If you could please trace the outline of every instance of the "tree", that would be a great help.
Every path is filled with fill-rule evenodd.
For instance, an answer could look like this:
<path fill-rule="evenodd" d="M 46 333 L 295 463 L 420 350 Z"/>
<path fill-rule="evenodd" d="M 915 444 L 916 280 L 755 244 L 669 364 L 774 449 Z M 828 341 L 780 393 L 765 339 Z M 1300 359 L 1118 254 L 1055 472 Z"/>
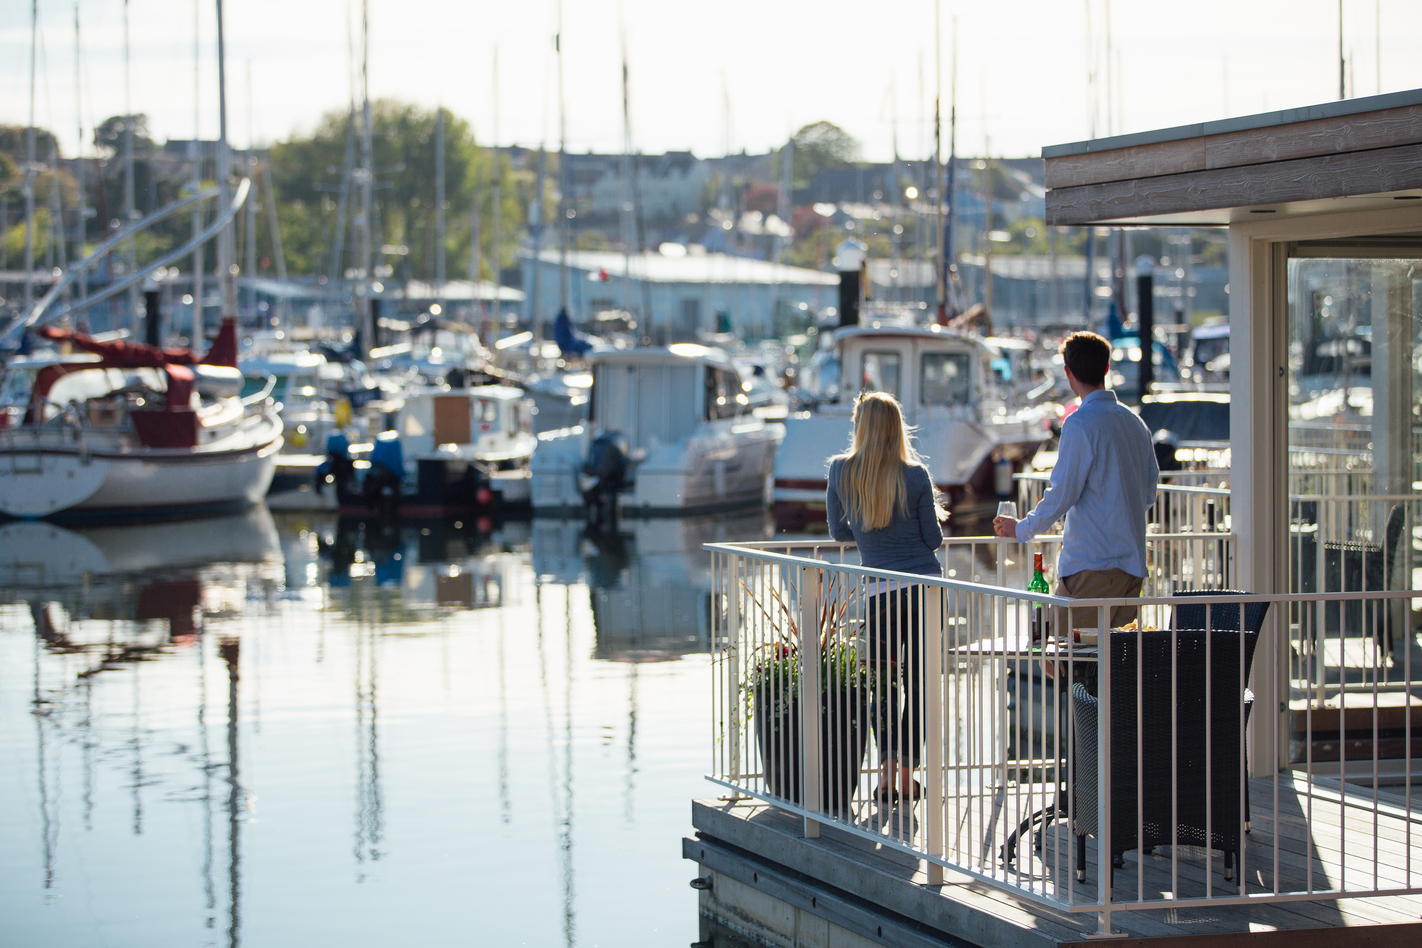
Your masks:
<path fill-rule="evenodd" d="M 435 130 L 438 112 L 394 100 L 372 102 L 372 136 L 379 245 L 405 247 L 405 254 L 374 262 L 394 265 L 397 276 L 431 280 L 435 274 Z M 325 273 L 330 270 L 348 135 L 356 135 L 356 161 L 359 165 L 359 115 L 333 111 L 325 115 L 310 136 L 295 136 L 269 148 L 273 185 L 276 192 L 289 272 Z M 444 111 L 445 176 L 446 275 L 450 280 L 466 276 L 470 249 L 470 212 L 476 197 L 480 201 L 481 237 L 485 260 L 490 261 L 492 152 L 478 146 L 469 123 Z M 503 164 L 501 262 L 512 261 L 531 184 L 512 172 L 505 157 Z M 360 265 L 353 222 L 360 206 L 360 185 L 350 185 L 343 256 L 338 272 Z"/>
<path fill-rule="evenodd" d="M 26 159 L 27 151 L 27 138 L 28 128 L 24 126 L 0 125 L 0 154 L 8 156 L 21 170 Z M 53 149 L 58 154 L 55 136 L 46 129 L 35 128 L 35 153 L 37 161 L 45 162 Z"/>
<path fill-rule="evenodd" d="M 143 114 L 136 114 L 129 116 L 112 116 L 106 119 L 95 129 L 94 144 L 103 153 L 109 156 L 121 154 L 124 148 L 125 124 L 132 124 L 133 147 L 135 155 L 148 155 L 157 150 L 157 145 L 148 135 L 147 116 Z"/>
<path fill-rule="evenodd" d="M 808 187 L 820 170 L 849 167 L 860 158 L 860 143 L 841 128 L 828 121 L 819 121 L 803 127 L 792 136 L 793 148 L 792 176 L 794 188 Z"/>

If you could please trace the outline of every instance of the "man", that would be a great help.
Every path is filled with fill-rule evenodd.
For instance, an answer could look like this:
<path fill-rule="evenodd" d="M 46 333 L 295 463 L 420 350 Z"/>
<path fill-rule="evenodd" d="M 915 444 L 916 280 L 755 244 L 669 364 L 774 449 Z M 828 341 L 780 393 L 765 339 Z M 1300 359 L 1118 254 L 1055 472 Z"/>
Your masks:
<path fill-rule="evenodd" d="M 1051 473 L 1050 486 L 1039 503 L 1020 521 L 1006 516 L 994 519 L 995 534 L 1025 543 L 1066 515 L 1055 595 L 1076 598 L 1138 598 L 1146 573 L 1145 514 L 1155 499 L 1159 472 L 1148 427 L 1103 386 L 1110 362 L 1110 343 L 1091 332 L 1074 332 L 1061 343 L 1067 381 L 1082 403 L 1063 424 L 1057 463 Z M 1097 628 L 1097 609 L 1072 609 L 1070 628 Z M 1110 626 L 1116 629 L 1136 619 L 1136 607 L 1113 607 Z"/>

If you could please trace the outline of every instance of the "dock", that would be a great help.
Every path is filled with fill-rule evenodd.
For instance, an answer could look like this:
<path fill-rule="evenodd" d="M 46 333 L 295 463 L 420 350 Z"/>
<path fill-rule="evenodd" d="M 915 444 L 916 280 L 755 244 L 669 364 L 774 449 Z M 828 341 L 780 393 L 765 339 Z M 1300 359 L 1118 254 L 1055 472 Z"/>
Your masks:
<path fill-rule="evenodd" d="M 973 946 L 977 948 L 1042 948 L 1098 942 L 1095 913 L 1068 913 L 947 869 L 941 886 L 929 886 L 925 860 L 824 822 L 818 838 L 805 838 L 802 818 L 757 800 L 724 798 L 693 801 L 694 836 L 683 839 L 683 857 L 698 864 L 698 877 L 710 883 L 701 893 L 701 915 L 755 943 L 789 947 L 834 945 Z M 1422 894 L 1336 900 L 1309 900 L 1112 912 L 1112 927 L 1119 944 L 1158 943 L 1176 948 L 1252 946 L 1300 948 L 1354 946 L 1386 948 L 1417 945 L 1422 937 Z M 1310 841 L 1288 811 L 1309 802 L 1298 797 L 1288 806 L 1282 782 L 1278 827 L 1265 807 L 1257 808 L 1244 858 L 1249 892 L 1272 888 L 1274 836 L 1281 828 L 1280 889 L 1300 888 L 1311 862 L 1315 879 L 1377 874 L 1396 882 L 1408 874 L 1422 827 L 1422 817 L 1397 796 L 1377 828 L 1352 825 L 1364 817 L 1362 807 L 1314 805 Z M 1133 897 L 1138 878 L 1143 878 L 1148 895 L 1158 898 L 1172 886 L 1168 847 L 1139 861 L 1132 851 L 1116 874 L 1118 897 Z M 1204 880 L 1203 850 L 1180 846 L 1180 879 Z M 1052 830 L 1032 863 L 1040 869 L 1057 862 Z M 1061 874 L 1056 879 L 1064 886 L 1070 860 L 1070 833 L 1062 826 Z M 1273 799 L 1273 780 L 1255 779 L 1250 796 L 1261 801 Z M 1372 789 L 1349 788 L 1346 795 L 1367 803 L 1371 825 Z M 1095 897 L 1091 872 L 1086 883 L 1076 883 L 1080 895 Z M 1095 839 L 1088 842 L 1088 865 L 1095 866 Z M 1221 885 L 1218 856 L 1214 863 L 1214 883 Z M 855 804 L 857 811 L 868 812 L 874 804 Z"/>

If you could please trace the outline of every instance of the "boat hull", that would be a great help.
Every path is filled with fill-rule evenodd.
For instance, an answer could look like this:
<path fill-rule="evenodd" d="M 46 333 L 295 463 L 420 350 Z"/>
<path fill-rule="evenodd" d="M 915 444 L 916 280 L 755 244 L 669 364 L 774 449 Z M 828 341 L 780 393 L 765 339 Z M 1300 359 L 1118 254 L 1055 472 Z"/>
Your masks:
<path fill-rule="evenodd" d="M 70 481 L 101 472 L 102 480 L 82 498 L 77 489 L 45 510 L 36 510 L 34 476 L 0 479 L 0 510 L 12 517 L 52 519 L 63 522 L 105 522 L 121 520 L 150 520 L 209 515 L 239 510 L 260 501 L 270 486 L 282 440 L 278 427 L 272 423 L 260 435 L 232 448 L 213 446 L 200 450 L 149 449 L 110 453 L 82 451 L 79 446 L 12 447 L 0 456 L 0 469 L 8 471 L 49 470 L 77 473 Z"/>

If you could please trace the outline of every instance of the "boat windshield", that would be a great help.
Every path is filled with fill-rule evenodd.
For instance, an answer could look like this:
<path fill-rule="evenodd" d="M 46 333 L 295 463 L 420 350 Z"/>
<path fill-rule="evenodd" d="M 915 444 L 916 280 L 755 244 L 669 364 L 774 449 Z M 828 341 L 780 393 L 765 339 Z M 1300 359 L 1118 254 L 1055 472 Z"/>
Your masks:
<path fill-rule="evenodd" d="M 920 382 L 921 402 L 926 405 L 967 405 L 971 401 L 969 357 L 966 353 L 928 352 L 921 356 Z"/>
<path fill-rule="evenodd" d="M 861 391 L 880 391 L 900 399 L 900 387 L 901 365 L 900 356 L 897 352 L 877 351 L 866 351 L 863 356 L 863 369 L 861 377 Z"/>

